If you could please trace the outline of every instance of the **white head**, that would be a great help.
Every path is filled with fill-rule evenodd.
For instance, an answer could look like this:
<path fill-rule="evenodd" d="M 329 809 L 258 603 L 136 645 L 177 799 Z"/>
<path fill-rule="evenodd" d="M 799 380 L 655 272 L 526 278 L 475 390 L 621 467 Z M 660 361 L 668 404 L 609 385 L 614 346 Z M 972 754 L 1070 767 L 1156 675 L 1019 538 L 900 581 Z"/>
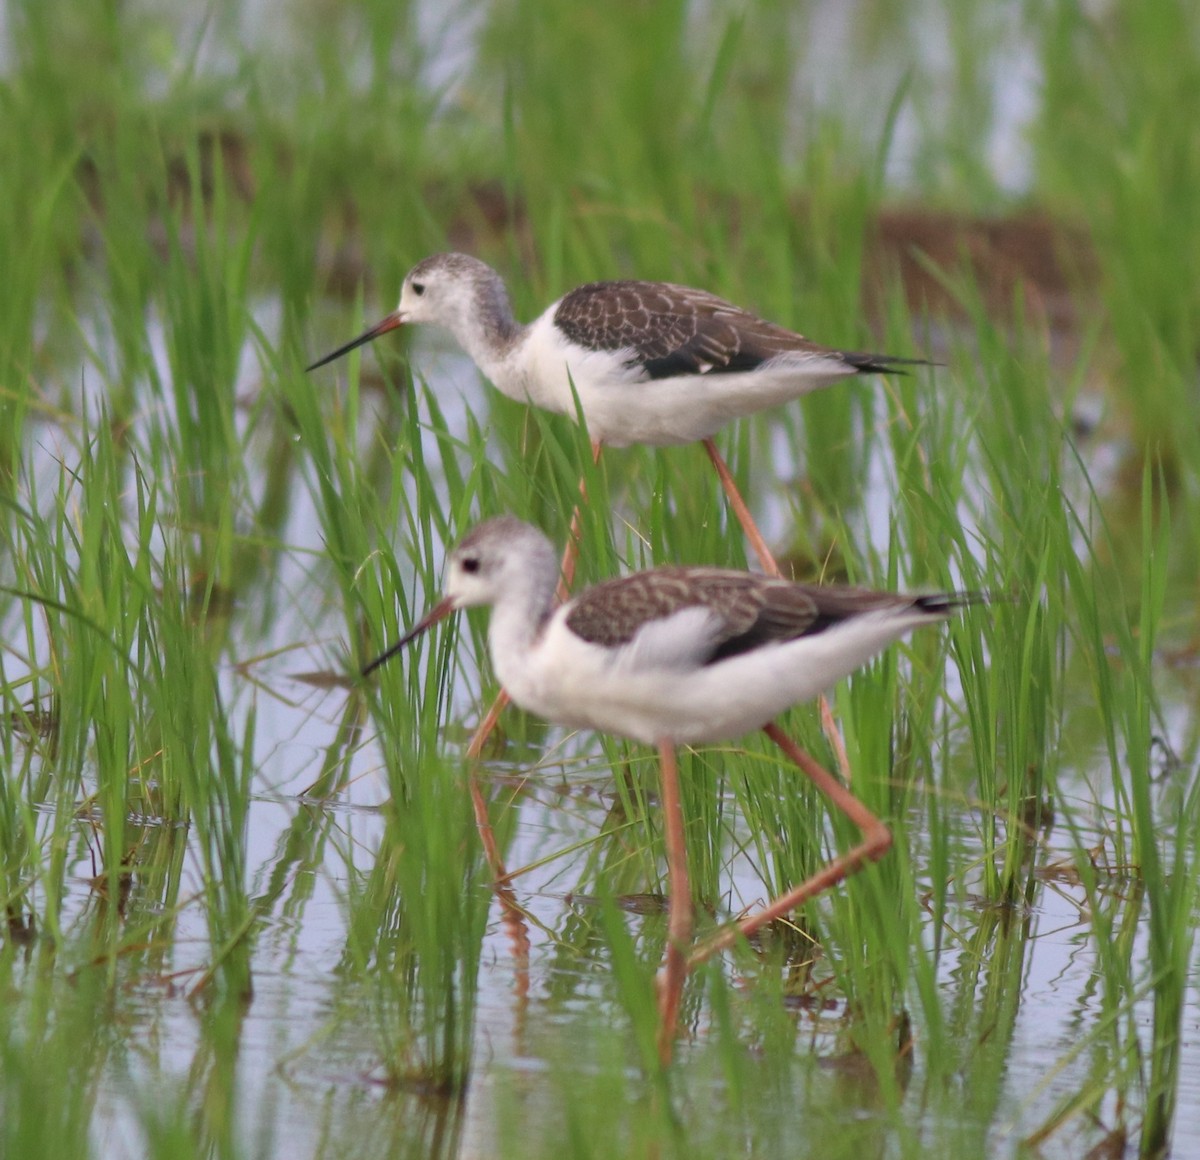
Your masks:
<path fill-rule="evenodd" d="M 405 324 L 430 323 L 445 326 L 476 361 L 511 341 L 519 327 L 514 321 L 506 288 L 500 276 L 487 264 L 468 255 L 452 252 L 437 254 L 424 259 L 412 268 L 404 280 L 397 309 L 369 329 L 307 368 L 313 370 L 370 341 Z"/>
<path fill-rule="evenodd" d="M 477 318 L 512 317 L 507 292 L 498 274 L 488 264 L 468 255 L 452 252 L 433 255 L 419 262 L 405 277 L 396 313 L 401 323 L 436 323 L 455 331 Z"/>
<path fill-rule="evenodd" d="M 508 514 L 488 520 L 474 527 L 450 553 L 443 598 L 400 640 L 364 668 L 363 675 L 368 674 L 439 620 L 460 609 L 486 605 L 502 605 L 534 628 L 550 610 L 560 570 L 555 550 L 548 538 L 536 527 Z"/>
<path fill-rule="evenodd" d="M 557 580 L 558 564 L 553 545 L 538 528 L 513 516 L 503 515 L 479 524 L 467 534 L 449 556 L 445 595 L 455 609 L 494 604 L 511 593 L 523 592 L 548 577 L 552 589 Z"/>

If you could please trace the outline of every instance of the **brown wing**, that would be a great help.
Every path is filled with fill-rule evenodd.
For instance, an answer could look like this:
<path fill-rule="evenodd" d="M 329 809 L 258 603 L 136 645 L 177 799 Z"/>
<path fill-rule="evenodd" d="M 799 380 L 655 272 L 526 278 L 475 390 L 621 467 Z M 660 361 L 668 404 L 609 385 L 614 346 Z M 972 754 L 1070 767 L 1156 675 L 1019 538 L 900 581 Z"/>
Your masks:
<path fill-rule="evenodd" d="M 706 607 L 713 615 L 713 627 L 700 662 L 708 664 L 772 643 L 779 643 L 822 632 L 827 628 L 873 610 L 915 608 L 929 612 L 931 619 L 942 619 L 953 608 L 972 599 L 969 595 L 941 594 L 914 597 L 862 588 L 804 585 L 743 572 L 714 569 L 664 567 L 601 583 L 572 601 L 565 623 L 578 637 L 601 646 L 616 647 L 630 643 L 645 626 L 690 607 Z"/>
<path fill-rule="evenodd" d="M 711 635 L 702 647 L 709 650 L 703 661 L 712 661 L 772 640 L 790 639 L 806 633 L 819 615 L 816 607 L 804 587 L 743 572 L 714 569 L 665 567 L 598 584 L 575 599 L 567 615 L 567 625 L 578 637 L 609 648 L 627 644 L 650 622 L 665 619 L 688 607 L 704 607 L 713 614 Z"/>
<path fill-rule="evenodd" d="M 668 283 L 637 281 L 610 281 L 583 285 L 563 298 L 555 313 L 555 323 L 573 341 L 591 348 L 610 351 L 629 349 L 635 354 L 630 361 L 641 366 L 650 379 L 689 374 L 724 373 L 750 370 L 783 353 L 837 356 L 837 352 L 808 341 L 803 336 L 759 318 L 710 293 Z"/>
<path fill-rule="evenodd" d="M 784 642 L 820 633 L 831 627 L 871 611 L 925 606 L 925 599 L 855 587 L 802 585 L 778 579 L 753 577 L 757 582 L 759 608 L 751 623 L 719 640 L 707 663 L 750 651 L 767 644 Z M 937 616 L 943 615 L 940 608 L 931 602 L 928 609 Z M 945 601 L 941 596 L 929 600 Z"/>

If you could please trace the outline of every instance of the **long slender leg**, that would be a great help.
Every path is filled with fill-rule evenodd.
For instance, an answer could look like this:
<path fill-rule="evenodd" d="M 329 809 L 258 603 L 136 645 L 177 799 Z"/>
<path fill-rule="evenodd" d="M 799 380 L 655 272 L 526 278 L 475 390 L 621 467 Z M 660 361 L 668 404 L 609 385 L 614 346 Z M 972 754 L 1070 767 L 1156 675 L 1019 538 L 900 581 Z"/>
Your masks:
<path fill-rule="evenodd" d="M 852 773 L 844 741 L 827 697 L 822 693 L 818 699 L 818 711 L 823 731 L 833 751 L 837 766 L 837 770 L 846 786 L 852 784 Z"/>
<path fill-rule="evenodd" d="M 588 502 L 586 483 L 586 477 L 581 477 L 579 484 L 579 498 L 573 510 L 568 540 L 560 566 L 560 581 L 556 592 L 560 600 L 565 600 L 573 584 L 581 536 L 581 506 Z M 603 445 L 593 441 L 591 448 L 594 465 L 599 463 Z"/>
<path fill-rule="evenodd" d="M 684 983 L 690 968 L 688 956 L 693 929 L 693 911 L 684 836 L 684 823 L 679 788 L 677 757 L 673 743 L 665 739 L 658 743 L 661 781 L 661 803 L 664 819 L 664 834 L 667 857 L 669 910 L 668 915 L 668 937 L 664 963 L 657 980 L 658 1001 L 660 1018 L 658 1040 L 659 1057 L 664 1066 L 670 1062 Z"/>
<path fill-rule="evenodd" d="M 711 437 L 702 440 L 704 447 L 716 471 L 729 500 L 730 504 L 765 572 L 769 575 L 780 576 L 781 572 L 746 504 L 728 467 Z"/>
<path fill-rule="evenodd" d="M 467 756 L 470 766 L 469 787 L 475 820 L 494 879 L 501 882 L 507 875 L 490 822 L 486 802 L 476 774 L 476 764 L 488 737 L 495 727 L 499 716 L 509 699 L 506 693 L 501 689 L 468 745 Z"/>
<path fill-rule="evenodd" d="M 527 999 L 529 983 L 528 964 L 531 945 L 525 913 L 517 900 L 490 821 L 487 802 L 480 783 L 477 764 L 483 745 L 508 701 L 503 689 L 496 698 L 468 747 L 468 787 L 475 821 L 493 881 L 493 887 L 501 908 L 501 919 L 513 949 L 513 956 L 517 966 L 516 993 L 518 1005 L 523 1006 Z"/>
<path fill-rule="evenodd" d="M 786 915 L 801 904 L 854 874 L 868 862 L 878 861 L 892 846 L 892 835 L 887 826 L 860 802 L 847 788 L 797 745 L 774 722 L 764 726 L 764 731 L 801 769 L 827 798 L 858 827 L 863 836 L 863 841 L 772 902 L 768 906 L 715 936 L 691 953 L 687 967 L 691 969 L 733 944 L 740 937 L 748 936 L 767 924 Z"/>
<path fill-rule="evenodd" d="M 769 575 L 778 576 L 782 574 L 744 500 L 728 467 L 711 437 L 703 441 L 705 449 L 718 475 L 732 507 L 764 571 Z M 848 781 L 850 775 L 849 764 L 844 745 L 827 698 L 822 693 L 818 700 L 819 710 L 823 728 L 837 759 L 839 771 Z"/>

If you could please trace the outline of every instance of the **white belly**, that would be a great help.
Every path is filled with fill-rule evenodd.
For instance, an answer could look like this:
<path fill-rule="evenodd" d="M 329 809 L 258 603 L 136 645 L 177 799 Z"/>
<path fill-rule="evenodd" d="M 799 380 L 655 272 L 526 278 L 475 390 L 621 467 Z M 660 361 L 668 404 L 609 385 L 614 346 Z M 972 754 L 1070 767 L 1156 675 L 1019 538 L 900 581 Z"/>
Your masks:
<path fill-rule="evenodd" d="M 494 656 L 496 672 L 507 692 L 519 706 L 560 725 L 596 729 L 651 744 L 663 739 L 680 745 L 732 740 L 765 725 L 791 706 L 812 699 L 918 624 L 930 622 L 928 613 L 898 618 L 894 610 L 885 614 L 867 614 L 818 634 L 785 644 L 768 646 L 706 666 L 678 668 L 654 667 L 628 649 L 605 649 L 579 640 L 567 630 L 560 615 L 553 619 L 535 649 L 523 658 L 501 651 Z"/>

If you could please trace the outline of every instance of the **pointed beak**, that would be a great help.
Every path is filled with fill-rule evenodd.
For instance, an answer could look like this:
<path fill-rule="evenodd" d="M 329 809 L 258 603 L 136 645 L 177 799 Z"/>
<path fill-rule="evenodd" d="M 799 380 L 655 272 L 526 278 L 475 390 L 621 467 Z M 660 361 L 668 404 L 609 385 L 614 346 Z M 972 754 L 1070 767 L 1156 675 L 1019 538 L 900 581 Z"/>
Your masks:
<path fill-rule="evenodd" d="M 439 602 L 411 629 L 403 637 L 366 665 L 361 671 L 361 675 L 365 677 L 406 647 L 409 643 L 421 635 L 434 624 L 456 611 L 452 598 L 446 597 Z"/>
<path fill-rule="evenodd" d="M 396 310 L 360 335 L 307 367 L 306 371 L 310 372 L 331 362 L 352 350 L 373 340 L 383 334 L 402 326 L 405 320 L 400 311 Z"/>

